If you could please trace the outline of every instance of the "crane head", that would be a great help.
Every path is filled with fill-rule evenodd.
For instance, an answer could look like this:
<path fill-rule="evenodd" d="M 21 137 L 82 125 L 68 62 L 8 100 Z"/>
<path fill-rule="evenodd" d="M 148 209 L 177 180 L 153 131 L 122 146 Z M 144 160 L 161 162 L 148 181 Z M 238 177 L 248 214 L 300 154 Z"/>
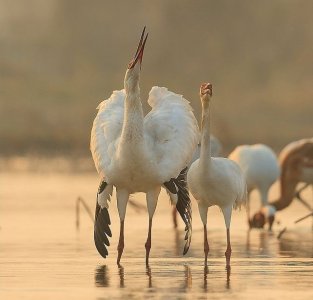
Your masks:
<path fill-rule="evenodd" d="M 261 211 L 256 213 L 255 214 L 250 220 L 249 218 L 249 224 L 250 228 L 263 228 L 266 222 L 266 219 L 264 214 Z"/>
<path fill-rule="evenodd" d="M 146 27 L 144 27 L 144 28 L 141 35 L 140 41 L 138 46 L 134 57 L 128 65 L 128 68 L 129 70 L 134 68 L 139 61 L 140 63 L 140 69 L 141 67 L 141 66 L 143 55 L 144 50 L 146 41 L 148 37 L 148 32 L 145 36 L 145 31 Z"/>
<path fill-rule="evenodd" d="M 203 83 L 200 87 L 200 96 L 202 100 L 206 101 L 210 100 L 209 99 L 212 95 L 212 84 L 210 83 Z"/>

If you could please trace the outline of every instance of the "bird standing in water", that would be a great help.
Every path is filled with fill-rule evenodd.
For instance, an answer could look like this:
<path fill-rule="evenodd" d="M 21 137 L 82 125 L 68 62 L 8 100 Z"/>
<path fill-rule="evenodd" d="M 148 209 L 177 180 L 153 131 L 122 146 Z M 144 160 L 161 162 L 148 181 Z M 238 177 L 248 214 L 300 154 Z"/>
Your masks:
<path fill-rule="evenodd" d="M 274 221 L 276 212 L 287 208 L 292 202 L 294 198 L 298 198 L 298 200 L 312 211 L 312 206 L 310 205 L 300 197 L 300 191 L 309 186 L 313 186 L 313 138 L 305 138 L 291 143 L 283 148 L 279 155 L 279 159 L 281 170 L 281 174 L 279 179 L 280 187 L 280 193 L 279 198 L 271 202 L 254 215 L 250 222 L 251 222 L 252 227 L 263 228 L 267 221 L 269 225 L 269 229 L 271 229 Z M 305 183 L 306 185 L 297 191 L 296 189 L 299 183 Z"/>
<path fill-rule="evenodd" d="M 269 190 L 273 184 L 279 177 L 280 173 L 280 169 L 277 157 L 273 150 L 267 146 L 262 144 L 256 144 L 252 145 L 241 145 L 235 148 L 228 157 L 230 159 L 235 161 L 241 168 L 246 177 L 247 185 L 248 196 L 247 205 L 247 212 L 248 222 L 250 226 L 250 193 L 255 189 L 257 189 L 260 195 L 261 201 L 261 208 L 268 205 L 268 196 Z"/>
<path fill-rule="evenodd" d="M 151 238 L 152 220 L 156 207 L 161 187 L 165 187 L 176 201 L 176 207 L 186 226 L 184 254 L 188 251 L 190 245 L 192 229 L 191 222 L 191 205 L 188 191 L 186 185 L 186 168 L 198 143 L 199 135 L 197 123 L 189 102 L 180 95 L 174 93 L 163 87 L 153 87 L 150 92 L 148 102 L 153 109 L 144 117 L 141 100 L 139 86 L 141 66 L 147 35 L 144 28 L 135 56 L 128 65 L 124 80 L 124 90 L 114 91 L 110 98 L 100 103 L 98 113 L 93 123 L 91 135 L 91 151 L 96 168 L 101 177 L 101 181 L 98 192 L 95 216 L 94 237 L 96 247 L 99 253 L 105 258 L 108 254 L 107 247 L 109 243 L 108 236 L 111 236 L 108 204 L 114 185 L 116 189 L 117 203 L 120 220 L 120 234 L 119 238 L 117 263 L 119 266 L 124 247 L 124 223 L 127 204 L 130 194 L 141 192 L 145 192 L 149 217 L 149 227 L 147 240 L 145 244 L 146 252 L 146 264 L 148 265 L 151 246 Z"/>
<path fill-rule="evenodd" d="M 215 136 L 211 134 L 210 137 L 211 156 L 215 157 L 219 156 L 222 156 L 222 146 L 220 142 Z M 188 169 L 192 163 L 199 158 L 200 154 L 201 145 L 199 143 L 195 150 L 191 160 L 188 165 Z M 173 206 L 172 212 L 172 216 L 174 227 L 175 228 L 179 227 L 178 226 L 177 217 L 177 210 L 175 206 Z M 174 202 L 171 198 L 171 202 L 175 204 L 175 200 Z"/>
<path fill-rule="evenodd" d="M 202 104 L 202 125 L 200 158 L 191 165 L 187 175 L 188 186 L 191 193 L 197 201 L 200 215 L 204 228 L 204 242 L 205 266 L 207 266 L 207 258 L 209 251 L 209 245 L 207 237 L 207 213 L 210 206 L 216 205 L 220 207 L 223 213 L 226 227 L 227 241 L 227 248 L 225 253 L 226 261 L 226 269 L 230 269 L 231 246 L 230 237 L 230 225 L 233 206 L 235 208 L 242 206 L 240 205 L 246 202 L 246 184 L 244 175 L 238 165 L 233 161 L 226 158 L 216 157 L 211 157 L 210 136 L 210 102 L 212 95 L 212 86 L 209 82 L 200 86 L 200 96 Z"/>

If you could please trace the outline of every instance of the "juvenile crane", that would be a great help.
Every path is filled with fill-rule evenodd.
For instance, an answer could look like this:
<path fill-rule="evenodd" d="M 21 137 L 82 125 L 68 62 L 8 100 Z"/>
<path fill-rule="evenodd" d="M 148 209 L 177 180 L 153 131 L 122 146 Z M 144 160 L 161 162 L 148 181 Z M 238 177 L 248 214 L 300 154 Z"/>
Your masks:
<path fill-rule="evenodd" d="M 200 85 L 200 96 L 202 104 L 202 130 L 200 158 L 192 164 L 187 175 L 188 185 L 191 193 L 197 201 L 200 215 L 204 228 L 204 243 L 205 265 L 207 267 L 207 259 L 209 251 L 209 245 L 207 237 L 207 213 L 210 206 L 216 205 L 220 207 L 223 213 L 226 227 L 227 243 L 227 248 L 225 253 L 226 261 L 226 269 L 230 269 L 231 246 L 230 237 L 230 226 L 232 211 L 233 207 L 236 208 L 241 206 L 246 200 L 246 184 L 244 175 L 238 165 L 233 161 L 226 158 L 216 157 L 211 157 L 210 140 L 210 102 L 212 95 L 212 85 L 209 83 Z"/>
<path fill-rule="evenodd" d="M 278 199 L 269 203 L 269 205 L 254 215 L 251 221 L 253 227 L 257 227 L 262 228 L 268 220 L 270 230 L 274 221 L 276 211 L 282 210 L 288 207 L 297 194 L 296 188 L 299 183 L 304 183 L 308 185 L 313 185 L 313 138 L 305 138 L 291 143 L 283 148 L 279 155 L 279 160 L 281 169 L 280 182 L 280 195 Z"/>
<path fill-rule="evenodd" d="M 96 247 L 98 251 L 104 258 L 108 255 L 109 238 L 111 236 L 108 204 L 114 185 L 116 189 L 117 203 L 120 220 L 120 235 L 117 249 L 118 253 L 117 262 L 119 266 L 124 247 L 124 223 L 127 204 L 130 194 L 141 192 L 145 192 L 149 217 L 149 227 L 147 239 L 145 244 L 146 252 L 146 264 L 148 265 L 151 246 L 152 219 L 155 211 L 161 186 L 165 187 L 171 194 L 172 198 L 176 198 L 176 207 L 186 226 L 184 254 L 188 251 L 190 245 L 192 229 L 191 222 L 191 205 L 188 191 L 186 187 L 186 168 L 197 145 L 199 136 L 197 122 L 188 101 L 180 95 L 174 93 L 163 87 L 153 87 L 150 92 L 148 102 L 153 109 L 144 117 L 141 100 L 139 84 L 141 66 L 147 35 L 144 28 L 135 56 L 128 66 L 124 80 L 124 90 L 114 91 L 110 98 L 100 103 L 98 113 L 93 123 L 91 135 L 91 151 L 96 168 L 101 178 L 97 199 L 95 216 L 94 237 Z"/>

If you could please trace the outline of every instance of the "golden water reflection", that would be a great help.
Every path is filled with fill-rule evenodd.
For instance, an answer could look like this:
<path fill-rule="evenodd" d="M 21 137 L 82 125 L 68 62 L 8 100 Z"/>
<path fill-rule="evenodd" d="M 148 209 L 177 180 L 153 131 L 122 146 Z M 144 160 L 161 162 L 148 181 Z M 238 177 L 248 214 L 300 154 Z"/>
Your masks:
<path fill-rule="evenodd" d="M 169 290 L 184 294 L 193 289 L 193 271 L 189 265 L 183 265 L 183 272 L 180 272 L 181 279 L 177 281 L 177 277 L 173 274 L 168 274 L 169 270 L 159 270 L 154 272 L 154 268 L 150 266 L 146 266 L 145 274 L 146 276 L 141 277 L 140 281 L 142 282 L 143 278 L 146 278 L 146 285 L 150 293 L 157 292 L 158 287 L 164 290 L 164 286 Z M 132 274 L 134 268 L 128 267 L 128 269 L 123 266 L 116 266 L 117 272 L 114 271 L 110 272 L 108 265 L 96 266 L 94 277 L 96 287 L 103 288 L 112 288 L 110 281 L 117 282 L 120 289 L 128 288 L 134 284 L 134 282 L 138 280 L 138 277 Z M 211 284 L 210 271 L 208 266 L 203 268 L 202 282 L 203 280 L 202 291 L 206 293 L 216 288 Z M 230 281 L 231 269 L 225 270 L 225 290 L 230 290 L 231 288 Z M 176 278 L 177 286 L 169 285 L 168 283 L 164 282 L 169 275 Z M 199 273 L 197 269 L 195 271 L 198 277 Z M 159 283 L 157 284 L 154 279 Z"/>
<path fill-rule="evenodd" d="M 195 206 L 193 213 L 193 233 L 191 246 L 187 255 L 183 256 L 184 228 L 182 223 L 178 223 L 178 229 L 174 230 L 171 218 L 171 208 L 166 194 L 161 195 L 154 218 L 150 266 L 146 268 L 144 245 L 147 233 L 147 217 L 146 211 L 139 213 L 129 207 L 126 218 L 125 237 L 125 249 L 120 268 L 116 266 L 116 252 L 119 230 L 119 220 L 114 195 L 111 203 L 110 210 L 112 225 L 112 235 L 109 255 L 106 260 L 99 256 L 94 246 L 92 221 L 86 213 L 81 215 L 80 226 L 77 231 L 75 219 L 75 203 L 79 193 L 90 207 L 94 208 L 98 178 L 93 174 L 51 174 L 23 173 L 2 173 L 0 179 L 2 183 L 0 191 L 0 279 L 0 299 L 7 299 L 122 299 L 129 298 L 138 299 L 204 299 L 210 296 L 215 299 L 256 299 L 260 298 L 279 299 L 288 294 L 288 298 L 311 299 L 313 264 L 312 260 L 313 248 L 311 223 L 309 219 L 296 226 L 291 226 L 294 220 L 306 213 L 305 209 L 296 203 L 290 210 L 281 213 L 279 218 L 288 228 L 281 239 L 277 239 L 278 228 L 271 232 L 255 229 L 248 231 L 245 212 L 234 212 L 231 227 L 232 254 L 231 263 L 231 273 L 225 270 L 225 261 L 226 237 L 223 217 L 218 209 L 210 209 L 208 220 L 208 239 L 210 244 L 209 267 L 204 269 L 203 238 L 203 227 Z M 135 200 L 145 204 L 144 199 L 139 195 Z"/>

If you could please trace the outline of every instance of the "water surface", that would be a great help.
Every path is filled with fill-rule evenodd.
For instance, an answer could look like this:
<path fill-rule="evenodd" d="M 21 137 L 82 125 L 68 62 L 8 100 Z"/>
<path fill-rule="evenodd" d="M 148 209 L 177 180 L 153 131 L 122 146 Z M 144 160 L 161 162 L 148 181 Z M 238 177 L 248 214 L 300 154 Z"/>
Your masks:
<path fill-rule="evenodd" d="M 308 219 L 297 225 L 292 224 L 294 220 L 306 214 L 307 210 L 295 202 L 286 210 L 278 215 L 279 224 L 275 224 L 274 233 L 263 230 L 247 230 L 245 211 L 234 212 L 231 230 L 232 248 L 231 275 L 226 274 L 224 252 L 227 247 L 223 217 L 218 208 L 210 208 L 208 217 L 210 251 L 208 271 L 203 266 L 203 237 L 202 226 L 195 201 L 193 204 L 193 235 L 191 247 L 187 255 L 182 257 L 183 244 L 183 225 L 179 223 L 179 230 L 174 230 L 171 221 L 170 205 L 166 194 L 162 192 L 154 219 L 150 267 L 146 268 L 144 259 L 148 220 L 146 211 L 138 212 L 129 205 L 125 222 L 125 247 L 121 268 L 117 268 L 116 261 L 119 221 L 114 196 L 110 207 L 113 235 L 111 242 L 109 257 L 105 260 L 98 255 L 93 243 L 93 225 L 88 215 L 82 209 L 79 231 L 76 227 L 75 203 L 78 196 L 83 197 L 93 211 L 98 181 L 96 174 L 92 173 L 65 174 L 59 173 L 9 172 L 0 174 L 0 299 L 203 299 L 281 299 L 284 295 L 290 299 L 312 299 L 313 265 L 312 220 Z M 140 194 L 133 200 L 137 203 L 145 205 L 144 196 Z M 277 233 L 286 225 L 288 229 L 279 241 Z M 312 192 L 308 189 L 304 194 L 305 198 L 312 202 Z M 259 202 L 258 196 L 255 192 L 252 196 L 256 208 Z M 271 198 L 278 195 L 276 185 L 271 192 Z"/>

